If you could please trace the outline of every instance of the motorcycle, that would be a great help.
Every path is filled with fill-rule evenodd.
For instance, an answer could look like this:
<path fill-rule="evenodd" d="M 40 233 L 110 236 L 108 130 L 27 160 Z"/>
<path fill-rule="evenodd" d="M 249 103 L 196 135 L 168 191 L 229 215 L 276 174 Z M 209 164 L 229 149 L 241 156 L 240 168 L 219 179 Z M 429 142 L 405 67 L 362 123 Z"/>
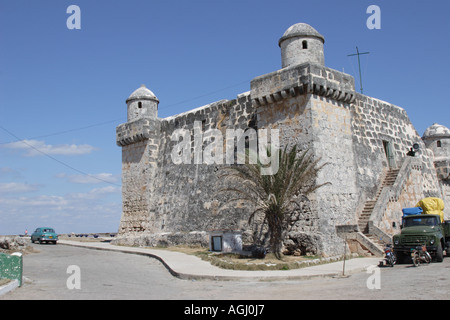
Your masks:
<path fill-rule="evenodd" d="M 426 244 L 421 246 L 417 246 L 415 249 L 411 249 L 411 258 L 415 267 L 419 266 L 421 262 L 425 262 L 426 264 L 430 263 L 432 259 L 426 248 Z"/>
<path fill-rule="evenodd" d="M 397 260 L 395 253 L 393 252 L 392 245 L 390 244 L 386 244 L 384 248 L 385 257 L 384 258 L 385 261 L 388 266 L 392 267 L 396 264 Z M 380 266 L 381 264 L 383 262 L 380 262 Z"/>

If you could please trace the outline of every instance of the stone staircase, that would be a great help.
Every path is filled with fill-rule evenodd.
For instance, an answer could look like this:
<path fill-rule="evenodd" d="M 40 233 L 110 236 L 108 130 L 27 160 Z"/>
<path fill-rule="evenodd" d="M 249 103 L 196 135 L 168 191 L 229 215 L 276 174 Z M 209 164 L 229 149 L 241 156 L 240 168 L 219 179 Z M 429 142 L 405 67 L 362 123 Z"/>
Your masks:
<path fill-rule="evenodd" d="M 422 164 L 420 158 L 410 157 L 406 157 L 403 161 L 399 169 L 389 169 L 382 178 L 377 192 L 374 199 L 370 199 L 363 203 L 363 209 L 359 212 L 356 223 L 336 226 L 336 230 L 340 236 L 345 239 L 348 243 L 352 243 L 353 249 L 362 251 L 365 254 L 369 254 L 381 257 L 384 255 L 384 244 L 392 242 L 392 236 L 380 229 L 380 222 L 382 222 L 384 213 L 389 202 L 396 202 L 402 191 L 410 176 L 411 172 L 416 171 L 422 171 Z"/>
<path fill-rule="evenodd" d="M 399 173 L 399 169 L 390 169 L 387 173 L 381 184 L 381 187 L 379 188 L 374 200 L 370 200 L 366 201 L 363 209 L 358 219 L 358 225 L 360 230 L 364 235 L 369 236 L 368 223 L 369 219 L 381 193 L 384 187 L 391 186 L 393 185 Z"/>
<path fill-rule="evenodd" d="M 383 250 L 385 243 L 373 235 L 367 234 L 364 235 L 377 247 Z"/>
<path fill-rule="evenodd" d="M 365 246 L 373 248 L 371 249 L 368 248 L 371 253 L 379 252 L 378 254 L 382 253 L 385 243 L 375 235 L 369 233 L 369 228 L 368 224 L 373 211 L 384 188 L 387 187 L 393 186 L 396 180 L 400 170 L 398 169 L 390 169 L 387 173 L 382 182 L 380 186 L 374 199 L 366 201 L 363 209 L 359 216 L 358 221 L 358 227 L 363 236 L 366 240 Z"/>

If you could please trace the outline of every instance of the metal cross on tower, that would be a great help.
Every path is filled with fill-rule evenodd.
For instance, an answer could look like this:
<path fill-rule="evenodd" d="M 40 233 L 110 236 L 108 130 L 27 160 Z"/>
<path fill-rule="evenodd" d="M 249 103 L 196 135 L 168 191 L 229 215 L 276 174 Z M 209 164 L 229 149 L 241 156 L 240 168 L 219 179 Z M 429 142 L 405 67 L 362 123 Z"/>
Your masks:
<path fill-rule="evenodd" d="M 360 55 L 364 54 L 368 54 L 371 52 L 364 52 L 360 53 L 358 47 L 356 47 L 356 54 L 352 54 L 346 56 L 354 56 L 356 55 L 358 58 L 359 75 L 360 80 L 360 84 L 361 88 L 360 89 L 362 94 L 363 92 L 363 87 L 361 74 L 360 59 Z"/>

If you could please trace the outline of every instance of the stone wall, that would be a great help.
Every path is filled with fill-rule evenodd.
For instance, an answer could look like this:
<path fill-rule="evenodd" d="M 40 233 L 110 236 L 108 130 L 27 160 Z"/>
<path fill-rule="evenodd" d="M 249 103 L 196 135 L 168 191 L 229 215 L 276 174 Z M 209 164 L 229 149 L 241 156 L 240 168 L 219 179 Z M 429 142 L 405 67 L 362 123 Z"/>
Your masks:
<path fill-rule="evenodd" d="M 385 234 L 393 235 L 400 232 L 400 227 L 402 220 L 402 209 L 407 208 L 414 207 L 419 201 L 425 197 L 423 187 L 423 183 L 424 177 L 421 172 L 421 168 L 413 167 L 404 182 L 402 182 L 400 186 L 401 190 L 392 190 L 390 198 L 381 221 L 378 226 Z"/>
<path fill-rule="evenodd" d="M 127 161 L 127 156 L 130 152 L 128 146 L 124 147 L 124 185 L 129 186 L 124 191 L 124 211 L 122 221 L 126 220 L 126 212 L 136 210 L 139 206 L 129 202 L 135 199 L 142 202 L 141 207 L 147 205 L 147 213 L 142 214 L 149 222 L 149 227 L 138 234 L 134 235 L 135 239 L 128 234 L 124 235 L 131 244 L 151 245 L 185 243 L 207 245 L 208 238 L 205 231 L 226 229 L 230 230 L 244 230 L 248 215 L 248 211 L 243 204 L 235 208 L 226 208 L 223 196 L 215 193 L 223 185 L 219 178 L 219 165 L 207 165 L 195 158 L 198 150 L 201 156 L 205 151 L 205 147 L 212 141 L 201 137 L 200 150 L 195 149 L 194 133 L 204 133 L 211 129 L 219 129 L 225 138 L 227 128 L 240 128 L 244 130 L 248 128 L 256 127 L 256 112 L 251 102 L 249 93 L 243 93 L 233 101 L 222 100 L 182 114 L 164 119 L 159 119 L 160 127 L 158 153 L 150 174 L 143 178 L 142 173 L 146 166 L 143 160 L 134 164 Z M 175 164 L 172 158 L 172 152 L 179 141 L 172 141 L 172 134 L 178 129 L 188 130 L 191 147 L 190 163 Z M 134 220 L 139 219 L 140 213 L 133 213 Z M 146 182 L 139 182 L 142 178 Z M 147 151 L 142 150 L 142 155 Z M 141 158 L 146 158 L 148 154 Z"/>
<path fill-rule="evenodd" d="M 316 156 L 321 158 L 323 163 L 328 163 L 319 174 L 318 183 L 329 183 L 316 191 L 317 203 L 317 209 L 320 214 L 320 232 L 322 236 L 323 251 L 339 253 L 343 249 L 342 240 L 336 235 L 336 226 L 356 222 L 355 210 L 359 196 L 356 186 L 356 180 L 354 164 L 353 143 L 352 137 L 350 104 L 320 96 L 314 95 L 311 100 L 311 108 L 313 149 Z"/>
<path fill-rule="evenodd" d="M 259 224 L 248 225 L 247 220 L 251 210 L 243 201 L 234 206 L 227 206 L 228 195 L 216 193 L 225 184 L 219 177 L 221 164 L 206 164 L 197 157 L 205 152 L 217 153 L 220 148 L 225 155 L 226 145 L 214 142 L 210 138 L 200 137 L 200 144 L 196 133 L 217 130 L 226 138 L 226 129 L 279 129 L 280 147 L 297 145 L 302 150 L 308 149 L 326 165 L 318 178 L 318 183 L 330 182 L 303 201 L 304 205 L 297 213 L 299 218 L 291 227 L 286 243 L 287 250 L 331 256 L 342 253 L 344 246 L 336 231 L 337 226 L 357 224 L 358 211 L 366 200 L 374 198 L 388 167 L 401 168 L 408 150 L 417 142 L 421 148 L 417 155 L 422 169 L 412 175 L 398 201 L 387 206 L 386 214 L 382 219 L 387 231 L 403 205 L 419 195 L 429 196 L 441 193 L 431 157 L 403 109 L 383 101 L 358 94 L 354 90 L 354 79 L 344 73 L 311 63 L 304 63 L 255 78 L 251 83 L 251 91 L 238 95 L 236 100 L 223 100 L 165 119 L 139 119 L 117 127 L 117 142 L 123 149 L 123 214 L 117 241 L 137 245 L 175 244 L 179 243 L 208 245 L 207 232 L 217 230 L 232 230 L 241 232 L 244 245 L 262 237 Z M 172 135 L 178 129 L 188 130 L 189 134 L 188 148 L 182 152 L 189 152 L 190 163 L 175 164 L 171 154 L 181 140 L 172 141 Z M 387 158 L 387 149 L 392 150 Z"/>
<path fill-rule="evenodd" d="M 236 100 L 228 101 L 224 100 L 193 111 L 188 113 L 162 120 L 161 129 L 161 151 L 158 161 L 159 170 L 155 178 L 155 184 L 158 213 L 156 219 L 161 222 L 161 231 L 182 232 L 222 229 L 242 229 L 242 220 L 246 219 L 244 210 L 239 207 L 235 210 L 219 208 L 222 203 L 219 196 L 216 192 L 222 185 L 219 179 L 219 165 L 213 164 L 196 164 L 195 158 L 196 154 L 194 137 L 194 129 L 204 133 L 211 129 L 218 129 L 225 138 L 227 128 L 240 128 L 244 130 L 254 125 L 256 114 L 248 93 L 239 96 Z M 191 134 L 191 164 L 175 164 L 171 156 L 172 151 L 178 142 L 171 140 L 172 133 L 177 129 L 187 129 Z M 205 147 L 212 141 L 203 138 L 202 151 L 206 151 Z M 201 128 L 194 128 L 195 123 L 202 123 Z"/>
<path fill-rule="evenodd" d="M 435 195 L 439 193 L 438 182 L 434 173 L 432 159 L 421 138 L 416 131 L 409 119 L 405 110 L 399 107 L 377 99 L 357 94 L 355 102 L 352 106 L 352 127 L 357 177 L 357 185 L 368 199 L 373 199 L 380 184 L 384 173 L 389 167 L 400 168 L 408 152 L 414 143 L 418 143 L 420 148 L 416 155 L 422 160 L 424 180 L 422 180 L 424 192 L 429 195 Z M 386 154 L 387 143 L 392 152 L 391 165 Z"/>
<path fill-rule="evenodd" d="M 155 231 L 154 227 L 149 219 L 149 213 L 151 209 L 151 204 L 155 186 L 153 182 L 153 178 L 157 169 L 157 162 L 159 147 L 159 143 L 160 123 L 152 119 L 141 119 L 120 125 L 117 129 L 117 144 L 122 147 L 122 193 L 123 209 L 121 221 L 118 232 L 119 236 L 123 234 L 129 234 Z"/>
<path fill-rule="evenodd" d="M 440 180 L 450 180 L 450 160 L 446 159 L 440 158 L 440 160 L 436 160 L 436 157 L 434 163 L 435 167 L 437 176 Z"/>
<path fill-rule="evenodd" d="M 145 141 L 142 141 L 137 143 L 122 147 L 122 156 L 123 160 L 122 165 L 122 176 L 123 208 L 123 212 L 121 222 L 119 229 L 119 233 L 140 232 L 147 230 L 149 226 L 148 215 L 148 197 L 149 195 L 146 191 L 147 187 L 147 181 L 146 176 L 142 174 L 147 165 L 147 161 L 141 161 L 145 156 L 147 145 Z"/>
<path fill-rule="evenodd" d="M 450 181 L 448 180 L 444 180 L 446 181 L 441 181 L 441 186 L 443 195 L 444 205 L 445 203 L 444 215 L 445 219 L 450 220 Z"/>

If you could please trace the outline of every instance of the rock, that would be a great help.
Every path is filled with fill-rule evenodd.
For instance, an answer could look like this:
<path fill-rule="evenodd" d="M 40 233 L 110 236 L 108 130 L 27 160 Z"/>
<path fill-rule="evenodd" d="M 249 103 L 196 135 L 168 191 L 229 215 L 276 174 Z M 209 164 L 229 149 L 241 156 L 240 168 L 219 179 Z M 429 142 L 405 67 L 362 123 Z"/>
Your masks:
<path fill-rule="evenodd" d="M 31 248 L 31 247 L 28 242 L 27 239 L 16 236 L 3 236 L 5 237 L 0 237 L 0 251 L 7 252 L 13 252 L 15 251 L 22 252 Z"/>
<path fill-rule="evenodd" d="M 321 239 L 320 235 L 301 232 L 289 232 L 287 239 L 284 242 L 284 250 L 285 254 L 298 255 L 304 254 L 305 255 L 316 255 L 320 254 L 320 247 Z"/>

